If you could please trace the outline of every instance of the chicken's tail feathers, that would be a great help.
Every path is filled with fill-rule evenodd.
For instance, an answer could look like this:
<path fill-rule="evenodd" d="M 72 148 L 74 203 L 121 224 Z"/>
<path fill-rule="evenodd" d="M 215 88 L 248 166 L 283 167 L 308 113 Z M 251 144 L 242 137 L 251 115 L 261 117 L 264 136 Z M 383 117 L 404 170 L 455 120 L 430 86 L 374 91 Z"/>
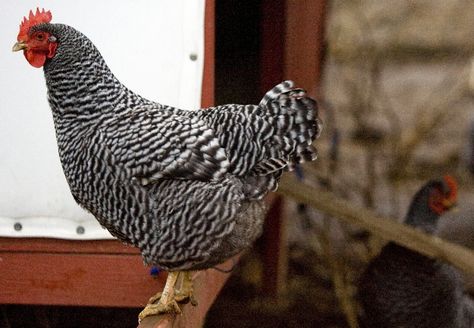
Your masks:
<path fill-rule="evenodd" d="M 262 99 L 259 104 L 260 107 L 264 107 L 267 106 L 268 101 L 278 98 L 278 96 L 285 92 L 290 91 L 294 86 L 294 82 L 290 80 L 288 80 L 280 83 L 267 92 Z"/>
<path fill-rule="evenodd" d="M 315 160 L 317 156 L 317 151 L 311 144 L 320 134 L 322 129 L 322 125 L 319 119 L 317 102 L 308 96 L 305 90 L 298 88 L 294 88 L 294 83 L 291 81 L 284 81 L 267 92 L 260 103 L 260 106 L 265 109 L 270 117 L 271 122 L 275 132 L 272 137 L 271 144 L 278 147 L 270 147 L 272 154 L 266 154 L 273 158 L 283 158 L 287 159 L 287 169 L 292 170 L 297 163 Z"/>

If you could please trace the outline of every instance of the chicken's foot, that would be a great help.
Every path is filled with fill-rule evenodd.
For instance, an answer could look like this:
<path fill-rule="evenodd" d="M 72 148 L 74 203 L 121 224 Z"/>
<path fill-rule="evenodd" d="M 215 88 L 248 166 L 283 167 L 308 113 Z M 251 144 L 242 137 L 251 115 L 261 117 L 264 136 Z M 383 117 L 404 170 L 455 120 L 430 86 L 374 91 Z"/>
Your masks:
<path fill-rule="evenodd" d="M 166 313 L 179 314 L 182 312 L 178 305 L 175 298 L 175 290 L 174 290 L 177 279 L 180 272 L 176 271 L 177 272 L 169 272 L 164 289 L 159 295 L 159 300 L 157 304 L 151 303 L 147 304 L 146 306 L 139 315 L 139 322 L 148 316 L 162 314 Z M 158 294 L 153 297 L 149 300 L 155 299 Z"/>

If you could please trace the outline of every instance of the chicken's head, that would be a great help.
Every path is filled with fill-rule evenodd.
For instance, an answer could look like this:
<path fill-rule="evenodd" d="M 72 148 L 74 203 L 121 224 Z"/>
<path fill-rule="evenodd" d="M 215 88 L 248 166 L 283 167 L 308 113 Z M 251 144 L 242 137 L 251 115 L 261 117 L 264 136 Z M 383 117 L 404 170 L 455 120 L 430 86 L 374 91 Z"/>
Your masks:
<path fill-rule="evenodd" d="M 23 50 L 26 59 L 31 65 L 38 68 L 43 66 L 48 58 L 54 57 L 57 47 L 57 41 L 55 37 L 41 28 L 42 24 L 47 24 L 52 20 L 52 15 L 50 11 L 45 11 L 44 8 L 41 12 L 38 7 L 35 14 L 31 10 L 27 19 L 25 16 L 20 26 L 20 30 L 16 40 L 18 41 L 13 47 L 12 51 L 18 51 Z"/>

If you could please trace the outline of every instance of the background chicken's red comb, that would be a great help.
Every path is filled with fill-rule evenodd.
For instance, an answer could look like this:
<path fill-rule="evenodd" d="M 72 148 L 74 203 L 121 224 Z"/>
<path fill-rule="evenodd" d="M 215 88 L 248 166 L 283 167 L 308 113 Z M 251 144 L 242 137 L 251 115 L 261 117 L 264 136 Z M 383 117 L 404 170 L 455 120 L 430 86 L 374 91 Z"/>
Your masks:
<path fill-rule="evenodd" d="M 52 15 L 50 11 L 46 12 L 43 8 L 41 12 L 37 6 L 36 12 L 37 13 L 33 14 L 32 10 L 30 10 L 28 20 L 25 16 L 24 18 L 20 25 L 20 30 L 17 39 L 19 41 L 24 41 L 27 37 L 29 29 L 33 26 L 42 23 L 49 23 L 52 19 Z"/>
<path fill-rule="evenodd" d="M 450 193 L 448 197 L 450 201 L 455 202 L 457 197 L 457 189 L 458 189 L 456 180 L 452 177 L 448 175 L 444 176 L 444 178 L 445 184 L 447 184 L 450 190 Z"/>

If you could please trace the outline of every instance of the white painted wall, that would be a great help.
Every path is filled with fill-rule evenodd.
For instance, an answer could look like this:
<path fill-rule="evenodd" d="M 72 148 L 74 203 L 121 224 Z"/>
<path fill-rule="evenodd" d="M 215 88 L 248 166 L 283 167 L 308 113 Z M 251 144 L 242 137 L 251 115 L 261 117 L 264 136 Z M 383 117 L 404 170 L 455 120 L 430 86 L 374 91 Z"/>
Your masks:
<path fill-rule="evenodd" d="M 20 22 L 30 9 L 36 9 L 37 1 L 29 0 L 1 0 L 0 5 L 0 25 L 2 29 L 0 36 L 0 236 L 43 236 L 78 239 L 110 238 L 109 234 L 98 225 L 94 218 L 76 205 L 71 196 L 60 166 L 50 110 L 46 98 L 46 89 L 42 69 L 36 69 L 29 65 L 22 54 L 10 52 L 16 39 Z M 204 0 L 154 0 L 102 1 L 84 0 L 77 1 L 43 0 L 40 4 L 53 13 L 53 23 L 64 23 L 72 26 L 84 33 L 95 43 L 113 72 L 128 88 L 152 100 L 186 109 L 196 109 L 200 107 L 203 58 Z M 76 229 L 80 225 L 85 228 L 85 234 L 77 234 Z M 23 226 L 19 232 L 14 229 L 15 222 Z M 197 61 L 190 60 L 190 54 L 197 54 Z"/>

